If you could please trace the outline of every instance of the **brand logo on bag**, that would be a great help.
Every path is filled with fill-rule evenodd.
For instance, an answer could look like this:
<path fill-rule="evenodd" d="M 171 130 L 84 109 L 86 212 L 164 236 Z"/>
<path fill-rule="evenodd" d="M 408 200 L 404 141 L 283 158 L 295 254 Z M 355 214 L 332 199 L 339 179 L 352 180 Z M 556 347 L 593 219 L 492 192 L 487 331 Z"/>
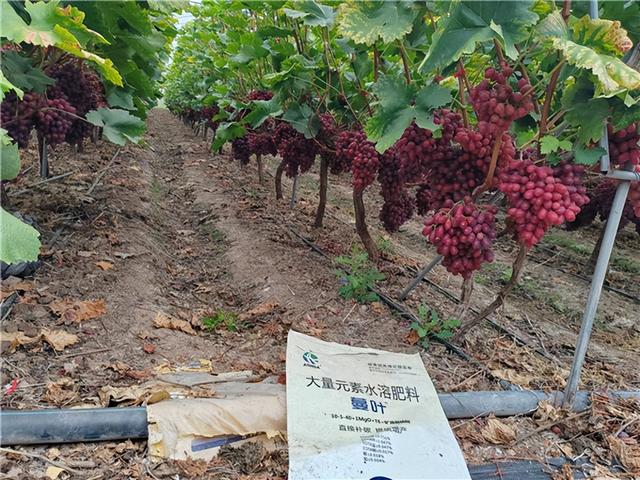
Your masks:
<path fill-rule="evenodd" d="M 319 368 L 319 359 L 317 355 L 312 352 L 308 351 L 302 355 L 302 357 L 304 362 L 304 366 L 306 366 L 314 368 Z"/>

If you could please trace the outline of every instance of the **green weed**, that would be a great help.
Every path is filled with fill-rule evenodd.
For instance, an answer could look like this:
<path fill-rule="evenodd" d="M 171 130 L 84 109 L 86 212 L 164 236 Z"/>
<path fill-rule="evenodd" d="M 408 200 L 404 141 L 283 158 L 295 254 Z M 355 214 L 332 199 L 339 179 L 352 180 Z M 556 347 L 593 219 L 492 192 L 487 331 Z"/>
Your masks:
<path fill-rule="evenodd" d="M 379 251 L 386 254 L 391 255 L 395 253 L 395 250 L 392 243 L 390 239 L 380 236 L 379 236 L 376 242 L 377 247 Z"/>
<path fill-rule="evenodd" d="M 640 263 L 636 261 L 626 257 L 618 256 L 614 256 L 614 257 L 611 263 L 613 267 L 623 272 L 632 273 L 636 274 L 640 273 Z"/>
<path fill-rule="evenodd" d="M 577 242 L 572 238 L 561 233 L 548 233 L 544 238 L 545 242 L 554 245 L 565 248 L 574 252 L 581 255 L 590 254 L 592 249 L 587 245 Z"/>
<path fill-rule="evenodd" d="M 237 323 L 237 314 L 233 312 L 228 312 L 223 310 L 219 310 L 213 315 L 201 318 L 201 320 L 205 328 L 210 331 L 214 331 L 221 327 L 223 327 L 232 332 L 236 332 L 240 329 Z"/>
<path fill-rule="evenodd" d="M 461 324 L 460 320 L 452 317 L 447 319 L 442 319 L 436 310 L 421 304 L 417 310 L 419 321 L 414 321 L 410 327 L 418 335 L 420 345 L 426 348 L 429 346 L 429 337 L 435 337 L 443 340 L 447 340 L 453 336 L 455 331 Z"/>
<path fill-rule="evenodd" d="M 346 299 L 353 299 L 360 303 L 369 303 L 379 300 L 378 295 L 371 291 L 378 281 L 385 280 L 385 276 L 374 266 L 369 263 L 367 253 L 357 246 L 353 246 L 349 256 L 340 256 L 335 259 L 337 264 L 346 267 L 345 269 L 336 271 L 336 275 L 339 277 L 341 285 L 339 289 L 339 294 Z"/>

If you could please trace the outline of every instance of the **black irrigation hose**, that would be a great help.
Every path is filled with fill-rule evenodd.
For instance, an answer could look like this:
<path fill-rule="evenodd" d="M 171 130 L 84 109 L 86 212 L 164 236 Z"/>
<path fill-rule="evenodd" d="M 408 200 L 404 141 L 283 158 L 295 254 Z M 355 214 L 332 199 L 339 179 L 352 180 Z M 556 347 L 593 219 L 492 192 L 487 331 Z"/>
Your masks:
<path fill-rule="evenodd" d="M 522 388 L 503 379 L 492 373 L 487 366 L 470 356 L 460 347 L 434 335 L 432 339 L 442 344 L 450 351 L 479 368 L 489 376 L 497 381 L 504 390 L 521 390 Z M 379 296 L 383 303 L 398 313 L 404 318 L 411 321 L 419 321 L 419 318 L 409 311 L 403 304 L 389 296 L 377 288 L 370 289 Z M 290 224 L 288 227 L 289 231 L 299 238 L 309 247 L 314 251 L 330 261 L 333 262 L 332 258 L 313 242 L 296 231 Z"/>
<path fill-rule="evenodd" d="M 526 346 L 533 349 L 536 353 L 553 362 L 558 361 L 552 355 L 538 347 L 534 347 L 528 342 L 510 330 L 496 322 L 488 318 L 484 320 L 498 331 L 508 336 L 520 346 Z M 450 300 L 457 304 L 460 304 L 460 300 L 450 292 L 427 278 L 421 279 L 432 288 L 437 291 Z M 470 311 L 477 315 L 479 312 L 475 307 L 469 307 Z M 404 267 L 405 271 L 412 271 L 412 267 Z"/>
<path fill-rule="evenodd" d="M 640 297 L 634 295 L 624 290 L 608 285 L 606 283 L 602 285 L 604 289 L 617 294 L 633 301 L 636 303 L 640 304 Z M 583 275 L 576 273 L 568 271 L 563 268 L 553 265 L 552 267 L 557 270 L 563 273 L 574 277 L 584 281 L 586 283 L 591 283 L 591 279 Z M 546 264 L 546 261 L 541 261 L 530 255 L 529 258 L 538 264 Z M 539 248 L 555 253 L 553 254 L 557 253 L 547 247 L 537 247 L 535 248 Z M 587 265 L 577 260 L 570 259 L 583 266 Z M 560 255 L 568 259 L 570 258 L 565 255 Z"/>

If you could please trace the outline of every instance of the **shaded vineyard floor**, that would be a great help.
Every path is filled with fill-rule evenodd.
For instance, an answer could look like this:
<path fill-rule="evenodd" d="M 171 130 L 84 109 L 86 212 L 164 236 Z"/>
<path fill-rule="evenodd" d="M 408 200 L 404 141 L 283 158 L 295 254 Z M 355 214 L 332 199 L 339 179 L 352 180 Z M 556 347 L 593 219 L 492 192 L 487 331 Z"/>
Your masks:
<path fill-rule="evenodd" d="M 331 341 L 401 352 L 420 352 L 439 391 L 500 390 L 496 377 L 526 388 L 562 389 L 568 369 L 588 284 L 571 275 L 577 263 L 552 253 L 528 263 L 520 286 L 494 318 L 530 343 L 523 347 L 485 324 L 470 334 L 463 348 L 493 375 L 434 344 L 426 351 L 411 342 L 409 324 L 380 304 L 359 305 L 339 297 L 335 266 L 303 244 L 293 231 L 311 239 L 331 256 L 347 253 L 358 240 L 354 230 L 348 178 L 332 178 L 324 229 L 311 229 L 317 196 L 316 171 L 302 177 L 297 208 L 289 210 L 288 201 L 275 202 L 271 176 L 261 186 L 253 162 L 243 169 L 226 155 L 211 155 L 206 142 L 163 109 L 151 112 L 145 147 L 128 146 L 122 149 L 93 192 L 86 193 L 101 169 L 107 167 L 117 148 L 109 144 L 88 145 L 81 155 L 62 148 L 52 154 L 53 175 L 74 172 L 63 179 L 14 194 L 37 180 L 34 168 L 7 189 L 13 206 L 36 219 L 41 231 L 44 248 L 42 268 L 27 282 L 6 284 L 3 296 L 16 289 L 21 297 L 3 324 L 3 330 L 36 338 L 44 327 L 77 335 L 78 342 L 58 352 L 40 341 L 20 346 L 3 343 L 3 384 L 19 379 L 16 390 L 2 396 L 2 407 L 19 409 L 106 405 L 104 386 L 130 386 L 149 380 L 161 365 L 181 365 L 200 358 L 211 362 L 214 372 L 250 369 L 262 377 L 283 375 L 286 334 L 290 328 Z M 224 458 L 205 466 L 192 462 L 148 463 L 145 456 L 146 442 L 129 442 L 25 448 L 21 450 L 57 459 L 93 478 L 241 478 L 272 478 L 286 475 L 286 455 L 274 454 L 258 459 L 253 474 L 245 475 Z M 486 418 L 452 423 L 469 464 L 509 459 L 588 455 L 594 462 L 607 463 L 612 457 L 607 433 L 615 432 L 626 419 L 602 421 L 602 412 L 559 424 L 561 428 L 543 431 L 513 445 L 491 444 Z M 640 306 L 633 301 L 606 291 L 584 374 L 583 389 L 628 389 L 639 388 Z M 398 234 L 384 235 L 375 219 L 378 193 L 373 188 L 366 198 L 374 238 L 384 238 L 385 253 L 378 266 L 387 277 L 380 287 L 393 296 L 410 280 L 404 267 L 424 265 L 435 253 L 421 240 L 419 219 L 411 222 Z M 498 288 L 515 249 L 511 241 L 499 241 L 497 264 L 479 273 L 472 303 L 478 308 L 487 303 Z M 9 478 L 44 478 L 46 462 L 5 454 L 0 471 Z M 414 292 L 407 304 L 414 309 L 421 303 L 449 316 L 455 303 L 425 283 Z M 265 305 L 266 315 L 254 315 L 234 328 L 203 329 L 202 319 L 221 313 L 242 314 Z M 551 417 L 503 419 L 519 436 L 531 432 Z M 612 284 L 638 295 L 638 273 L 612 271 Z M 457 296 L 460 282 L 438 266 L 428 278 Z M 628 259 L 638 263 L 638 236 L 624 231 L 619 242 Z M 154 326 L 154 319 L 168 317 L 186 322 L 195 334 Z M 577 244 L 595 244 L 595 229 L 568 235 Z M 95 318 L 78 322 L 88 304 L 99 309 L 106 310 Z M 550 248 L 569 256 L 572 244 L 558 239 Z M 36 163 L 33 150 L 24 155 L 28 165 Z M 267 169 L 274 172 L 276 159 L 268 159 Z M 546 357 L 533 352 L 533 347 L 547 352 Z M 73 311 L 62 313 L 59 305 L 65 305 Z"/>

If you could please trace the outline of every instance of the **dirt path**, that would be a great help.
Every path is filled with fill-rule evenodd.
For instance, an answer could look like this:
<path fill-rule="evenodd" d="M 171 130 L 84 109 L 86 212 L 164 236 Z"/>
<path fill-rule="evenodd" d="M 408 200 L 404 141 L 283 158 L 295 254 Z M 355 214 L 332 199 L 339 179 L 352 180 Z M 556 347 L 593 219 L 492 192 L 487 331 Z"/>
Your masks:
<path fill-rule="evenodd" d="M 104 386 L 126 387 L 151 379 L 162 365 L 177 366 L 204 359 L 214 372 L 250 369 L 260 376 L 283 374 L 286 333 L 291 328 L 328 340 L 405 352 L 420 351 L 437 388 L 443 391 L 500 389 L 495 379 L 485 371 L 433 344 L 427 352 L 407 340 L 409 325 L 379 303 L 361 305 L 340 298 L 335 266 L 309 249 L 292 231 L 308 236 L 332 256 L 346 253 L 356 243 L 348 187 L 341 178 L 331 187 L 328 213 L 323 230 L 311 230 L 316 191 L 304 180 L 296 209 L 290 210 L 286 202 L 275 202 L 271 180 L 260 186 L 253 164 L 243 170 L 227 156 L 211 156 L 207 144 L 165 110 L 155 109 L 149 117 L 145 147 L 124 147 L 91 196 L 86 190 L 118 149 L 107 144 L 89 145 L 81 156 L 63 149 L 52 155 L 53 174 L 75 171 L 62 181 L 48 184 L 37 194 L 11 197 L 18 208 L 35 216 L 43 233 L 43 264 L 33 279 L 13 287 L 22 297 L 3 324 L 3 330 L 36 337 L 43 328 L 62 330 L 78 337 L 78 342 L 58 352 L 40 340 L 21 346 L 3 341 L 3 384 L 18 378 L 17 390 L 2 396 L 2 407 L 24 409 L 49 407 L 106 406 Z M 536 323 L 538 304 L 527 299 L 511 302 L 498 318 L 531 341 L 532 346 L 548 348 L 558 361 L 549 361 L 485 326 L 470 336 L 466 349 L 499 377 L 528 388 L 561 388 L 566 375 L 575 325 L 565 325 L 545 309 L 542 323 Z M 93 461 L 82 468 L 91 478 L 159 478 L 179 473 L 184 478 L 219 478 L 212 474 L 190 474 L 181 463 L 147 466 L 144 441 L 37 448 L 27 451 L 62 457 L 68 463 Z M 638 383 L 638 372 L 630 355 L 639 336 L 627 329 L 627 342 L 613 348 L 605 341 L 595 344 L 585 378 L 591 387 L 626 388 Z M 407 231 L 389 239 L 390 246 L 379 268 L 388 276 L 382 287 L 394 295 L 408 280 L 401 267 L 425 262 L 432 254 Z M 504 449 L 486 443 L 478 432 L 486 426 L 483 419 L 455 425 L 468 462 L 481 463 L 504 457 Z M 13 457 L 0 465 L 0 472 L 8 478 L 41 478 L 47 465 L 37 460 L 26 462 Z M 508 456 L 522 458 L 561 455 L 564 451 L 537 436 L 508 450 Z M 440 311 L 452 311 L 451 301 L 423 285 L 408 304 L 415 308 L 420 302 Z M 286 460 L 265 459 L 260 469 L 266 479 L 286 474 Z M 91 320 L 73 321 L 88 301 L 104 302 L 104 312 Z M 439 268 L 432 279 L 455 293 L 458 282 Z M 522 433 L 537 428 L 534 420 L 523 418 L 506 420 Z M 52 306 L 64 299 L 76 304 L 76 313 L 57 315 Z M 184 331 L 154 326 L 156 318 L 180 320 Z M 203 329 L 203 319 L 225 318 L 228 323 L 213 330 Z M 496 287 L 478 287 L 475 301 L 482 304 Z M 8 192 L 16 191 L 37 180 L 33 170 Z M 537 329 L 523 322 L 528 312 Z M 24 157 L 35 162 L 33 150 Z M 383 235 L 374 225 L 375 237 Z"/>

